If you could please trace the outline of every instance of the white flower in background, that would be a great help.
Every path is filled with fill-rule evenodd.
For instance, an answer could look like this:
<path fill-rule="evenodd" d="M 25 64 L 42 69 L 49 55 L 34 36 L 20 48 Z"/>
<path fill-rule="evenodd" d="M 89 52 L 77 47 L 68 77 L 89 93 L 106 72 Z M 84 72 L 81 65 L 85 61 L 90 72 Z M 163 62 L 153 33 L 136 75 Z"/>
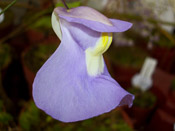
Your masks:
<path fill-rule="evenodd" d="M 174 6 L 175 6 L 174 4 L 175 2 L 172 2 L 175 0 L 153 0 L 155 1 L 149 0 L 145 0 L 143 1 L 142 1 L 146 8 L 150 8 L 153 12 L 154 14 L 159 20 L 169 22 L 173 22 L 171 23 L 175 22 L 175 11 Z M 161 27 L 162 25 L 162 28 L 171 33 L 172 32 L 174 27 L 169 25 L 163 25 L 162 23 Z M 173 10 L 174 8 L 174 12 Z"/>
<path fill-rule="evenodd" d="M 102 11 L 106 6 L 108 2 L 108 0 L 94 0 L 96 1 L 92 0 L 90 0 L 87 2 L 87 6 L 89 6 L 98 10 Z"/>
<path fill-rule="evenodd" d="M 0 15 L 0 23 L 2 23 L 4 19 L 4 14 Z M 2 11 L 1 7 L 0 9 L 0 13 Z"/>
<path fill-rule="evenodd" d="M 131 82 L 132 82 L 132 85 L 137 88 L 139 88 L 143 91 L 146 91 L 151 88 L 151 87 L 153 83 L 153 81 L 152 76 L 156 68 L 157 62 L 157 60 L 150 57 L 147 57 L 145 60 L 141 70 L 140 73 L 134 75 Z"/>
<path fill-rule="evenodd" d="M 134 45 L 134 41 L 131 39 L 125 37 L 125 35 L 117 33 L 114 33 L 113 36 L 114 36 L 113 39 L 114 46 L 129 46 L 130 47 Z"/>
<path fill-rule="evenodd" d="M 100 11 L 108 11 L 106 12 L 110 13 L 116 12 L 123 13 L 125 8 L 125 3 L 127 3 L 122 0 L 89 0 L 85 3 L 88 7 L 89 6 Z"/>
<path fill-rule="evenodd" d="M 175 14 L 175 0 L 169 0 L 170 3 L 174 11 Z"/>

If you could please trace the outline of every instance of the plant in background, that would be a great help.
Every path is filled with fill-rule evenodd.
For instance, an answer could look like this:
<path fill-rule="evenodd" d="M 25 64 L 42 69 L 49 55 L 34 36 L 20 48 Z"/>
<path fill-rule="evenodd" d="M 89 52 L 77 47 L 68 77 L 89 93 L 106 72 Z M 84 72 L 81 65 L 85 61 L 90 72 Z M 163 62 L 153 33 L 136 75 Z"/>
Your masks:
<path fill-rule="evenodd" d="M 134 100 L 133 105 L 134 106 L 140 107 L 143 108 L 150 108 L 154 106 L 156 102 L 156 96 L 149 91 L 144 91 L 144 92 L 142 91 L 138 88 L 129 88 L 129 89 L 128 91 L 133 94 L 134 94 L 136 99 Z"/>
<path fill-rule="evenodd" d="M 114 47 L 109 49 L 110 51 L 110 53 L 108 53 L 109 59 L 111 59 L 114 64 L 117 64 L 123 66 L 121 67 L 133 68 L 137 68 L 135 69 L 141 68 L 142 64 L 143 64 L 144 60 L 148 55 L 143 49 L 133 46 L 134 47 L 116 47 L 118 48 Z"/>
<path fill-rule="evenodd" d="M 37 44 L 39 45 L 32 46 L 27 52 L 26 54 L 25 52 L 23 59 L 24 57 L 24 61 L 26 65 L 32 72 L 36 73 L 39 69 L 44 63 L 51 55 L 56 49 L 57 45 L 53 44 L 41 45 L 43 44 Z"/>
<path fill-rule="evenodd" d="M 3 130 L 7 130 L 8 128 L 9 127 L 10 127 L 11 122 L 12 124 L 13 119 L 12 115 L 6 112 L 3 101 L 0 99 L 0 129 Z"/>
<path fill-rule="evenodd" d="M 4 19 L 4 15 L 3 12 L 0 16 L 0 23 L 2 23 Z M 0 13 L 2 11 L 0 7 Z"/>
<path fill-rule="evenodd" d="M 12 6 L 18 1 L 16 0 L 14 0 L 2 10 L 0 10 L 0 16 Z"/>
<path fill-rule="evenodd" d="M 4 37 L 10 32 L 13 30 L 11 29 L 13 25 L 13 23 L 14 17 L 13 12 L 9 11 L 6 11 L 6 12 L 1 15 L 0 15 L 0 19 L 3 18 L 1 19 L 3 19 L 0 23 L 0 39 Z M 5 42 L 0 42 L 2 44 Z M 4 17 L 2 18 L 2 17 L 4 14 Z"/>
<path fill-rule="evenodd" d="M 70 131 L 74 130 L 79 131 L 83 130 L 84 131 L 90 131 L 111 130 L 124 131 L 122 130 L 128 131 L 132 131 L 132 128 L 126 123 L 122 113 L 120 110 L 115 110 L 109 113 L 101 115 L 101 116 L 93 118 L 87 120 L 74 123 L 65 123 L 59 122 L 39 110 L 32 101 L 30 101 L 26 103 L 22 103 L 24 104 L 24 108 L 20 114 L 19 119 L 19 125 L 20 129 L 18 130 L 26 130 L 24 131 L 35 130 L 54 131 L 59 131 L 57 130 L 66 131 Z"/>
<path fill-rule="evenodd" d="M 81 0 L 70 0 L 70 1 L 68 1 L 67 5 L 69 8 L 74 8 L 80 6 L 81 3 Z M 59 0 L 56 0 L 54 2 L 56 4 L 56 7 L 64 7 L 64 5 L 63 2 L 60 2 Z M 58 1 L 59 1 L 59 2 Z"/>
<path fill-rule="evenodd" d="M 34 81 L 33 86 L 33 97 L 37 107 L 43 110 L 48 114 L 54 118 L 61 121 L 66 122 L 71 122 L 78 121 L 90 118 L 110 111 L 115 108 L 119 106 L 125 105 L 132 106 L 134 96 L 123 89 L 120 86 L 109 74 L 102 55 L 109 47 L 112 41 L 112 32 L 122 32 L 128 30 L 132 25 L 131 23 L 119 20 L 109 19 L 95 10 L 91 8 L 87 7 L 79 7 L 70 9 L 66 9 L 61 7 L 56 7 L 52 14 L 52 25 L 55 32 L 60 39 L 61 40 L 61 44 L 53 54 L 40 69 L 37 74 Z"/>
<path fill-rule="evenodd" d="M 155 109 L 157 100 L 155 95 L 153 94 L 151 93 L 153 92 L 148 91 L 144 91 L 144 92 L 138 88 L 134 87 L 128 89 L 129 92 L 134 94 L 135 95 L 135 99 L 133 103 L 133 107 L 130 109 L 125 109 L 125 110 L 129 116 L 130 116 L 132 120 L 134 120 L 133 122 L 135 129 L 140 130 L 142 130 L 146 123 L 152 116 L 152 114 Z"/>
<path fill-rule="evenodd" d="M 9 45 L 7 44 L 0 44 L 0 69 L 2 69 L 6 67 L 7 65 L 8 67 L 8 65 L 11 61 L 11 49 Z"/>
<path fill-rule="evenodd" d="M 174 91 L 175 91 L 175 79 L 173 80 L 172 81 L 171 86 L 171 90 Z"/>
<path fill-rule="evenodd" d="M 154 18 L 158 19 L 156 20 L 171 22 L 173 23 L 175 21 L 175 17 L 174 16 L 175 12 L 173 12 L 174 7 L 172 6 L 174 6 L 174 2 L 171 1 L 173 0 L 154 0 L 156 1 L 144 0 L 146 1 L 142 1 L 142 2 L 145 7 L 150 9 L 150 11 L 151 9 L 154 15 Z M 172 33 L 174 27 L 170 25 L 160 24 L 162 28 L 170 33 Z"/>
<path fill-rule="evenodd" d="M 33 102 L 30 101 L 30 102 L 25 105 L 26 106 L 24 110 L 25 111 L 22 111 L 19 117 L 19 124 L 22 129 L 26 131 L 30 131 L 32 129 L 38 129 L 42 128 L 38 126 L 40 125 L 38 125 L 41 120 L 40 115 L 40 113 L 38 109 Z"/>

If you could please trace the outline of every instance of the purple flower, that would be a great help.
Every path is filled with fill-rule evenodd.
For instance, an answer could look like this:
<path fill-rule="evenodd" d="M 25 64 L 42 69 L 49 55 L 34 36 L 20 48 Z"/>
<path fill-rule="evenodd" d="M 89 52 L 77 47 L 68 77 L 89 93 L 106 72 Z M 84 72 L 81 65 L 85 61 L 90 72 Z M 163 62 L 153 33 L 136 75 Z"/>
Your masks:
<path fill-rule="evenodd" d="M 66 122 L 71 122 L 78 121 L 90 118 L 110 111 L 118 106 L 126 105 L 131 106 L 134 98 L 134 96 L 123 89 L 120 86 L 109 74 L 105 63 L 102 55 L 109 47 L 112 41 L 112 32 L 122 32 L 128 30 L 132 25 L 131 23 L 119 20 L 109 19 L 95 10 L 91 8 L 87 7 L 79 7 L 67 10 L 61 7 L 57 7 L 53 12 L 52 17 L 52 25 L 54 30 L 57 35 L 61 40 L 61 44 L 49 59 L 45 63 L 38 72 L 35 78 L 33 85 L 33 97 L 37 107 L 43 110 L 48 114 L 54 118 L 61 121 Z"/>

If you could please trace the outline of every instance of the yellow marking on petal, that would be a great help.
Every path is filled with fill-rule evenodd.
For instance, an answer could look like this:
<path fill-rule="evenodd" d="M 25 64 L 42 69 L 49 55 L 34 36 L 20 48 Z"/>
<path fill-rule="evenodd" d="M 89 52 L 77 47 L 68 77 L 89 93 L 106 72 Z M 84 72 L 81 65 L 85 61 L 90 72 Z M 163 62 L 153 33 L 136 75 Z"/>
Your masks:
<path fill-rule="evenodd" d="M 71 12 L 71 9 L 67 9 L 67 12 Z"/>
<path fill-rule="evenodd" d="M 99 55 L 102 54 L 108 49 L 112 42 L 112 33 L 102 33 L 100 38 L 96 44 L 96 46 L 93 51 L 94 56 L 95 55 Z"/>
<path fill-rule="evenodd" d="M 112 40 L 112 33 L 102 33 L 100 38 L 97 42 L 94 48 L 90 48 L 86 49 L 86 61 L 87 71 L 89 75 L 94 76 L 101 74 L 104 70 L 104 62 L 102 54 L 108 49 L 111 44 Z"/>

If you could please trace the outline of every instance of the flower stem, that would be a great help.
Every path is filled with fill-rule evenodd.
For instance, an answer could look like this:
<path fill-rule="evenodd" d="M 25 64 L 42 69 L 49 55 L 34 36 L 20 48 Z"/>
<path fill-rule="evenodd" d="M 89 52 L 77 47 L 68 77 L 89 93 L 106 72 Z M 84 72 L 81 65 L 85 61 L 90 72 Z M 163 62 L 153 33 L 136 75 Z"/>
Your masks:
<path fill-rule="evenodd" d="M 64 0 L 61 0 L 67 10 L 69 9 L 69 8 Z"/>
<path fill-rule="evenodd" d="M 15 4 L 17 0 L 13 0 L 10 4 L 5 7 L 0 13 L 0 16 L 2 14 L 9 8 Z"/>

